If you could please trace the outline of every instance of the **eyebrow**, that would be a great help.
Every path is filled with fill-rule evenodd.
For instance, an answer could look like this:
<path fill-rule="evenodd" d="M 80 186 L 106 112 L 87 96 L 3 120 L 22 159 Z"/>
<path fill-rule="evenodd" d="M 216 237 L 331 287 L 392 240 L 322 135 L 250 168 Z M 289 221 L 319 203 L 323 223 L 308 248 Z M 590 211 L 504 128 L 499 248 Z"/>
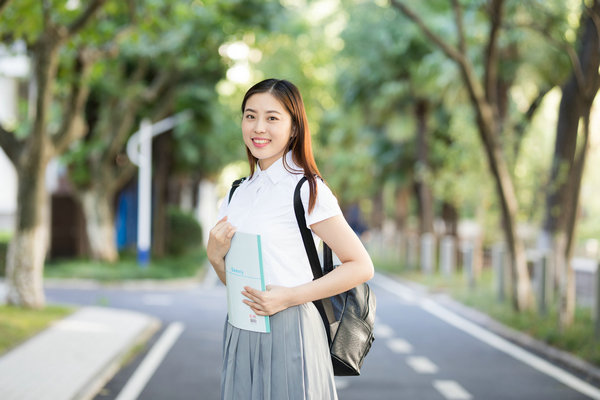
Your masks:
<path fill-rule="evenodd" d="M 266 113 L 271 113 L 282 114 L 279 111 L 275 110 L 267 110 Z M 246 107 L 245 112 L 252 112 L 257 113 L 257 111 L 253 109 L 249 108 L 247 108 Z"/>

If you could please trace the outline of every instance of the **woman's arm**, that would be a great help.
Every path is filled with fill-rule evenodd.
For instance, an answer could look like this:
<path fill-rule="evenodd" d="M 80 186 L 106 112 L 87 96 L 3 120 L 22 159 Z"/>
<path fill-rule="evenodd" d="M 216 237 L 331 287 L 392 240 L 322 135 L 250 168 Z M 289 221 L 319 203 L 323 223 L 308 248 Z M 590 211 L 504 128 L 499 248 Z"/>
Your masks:
<path fill-rule="evenodd" d="M 291 288 L 268 285 L 266 291 L 261 291 L 247 287 L 243 294 L 250 299 L 244 301 L 259 315 L 271 315 L 289 307 L 332 296 L 350 289 L 372 278 L 374 269 L 371 259 L 360 240 L 341 214 L 311 225 L 311 229 L 327 244 L 343 263 L 331 272 L 316 280 Z"/>
<path fill-rule="evenodd" d="M 221 281 L 226 285 L 225 261 L 224 259 L 230 247 L 232 238 L 235 233 L 235 229 L 227 220 L 227 215 L 224 218 L 217 222 L 217 223 L 210 232 L 207 247 L 207 257 Z"/>

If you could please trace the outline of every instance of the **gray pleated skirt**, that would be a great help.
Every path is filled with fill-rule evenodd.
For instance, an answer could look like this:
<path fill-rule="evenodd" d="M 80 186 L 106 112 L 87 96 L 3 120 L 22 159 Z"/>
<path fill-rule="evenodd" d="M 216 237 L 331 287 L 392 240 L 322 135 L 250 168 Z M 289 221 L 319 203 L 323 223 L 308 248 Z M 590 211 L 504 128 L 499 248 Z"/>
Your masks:
<path fill-rule="evenodd" d="M 291 307 L 270 317 L 271 333 L 261 333 L 238 329 L 225 322 L 223 349 L 223 367 L 221 381 L 221 400 L 335 400 L 337 397 L 333 373 L 325 331 L 318 311 L 312 303 Z"/>

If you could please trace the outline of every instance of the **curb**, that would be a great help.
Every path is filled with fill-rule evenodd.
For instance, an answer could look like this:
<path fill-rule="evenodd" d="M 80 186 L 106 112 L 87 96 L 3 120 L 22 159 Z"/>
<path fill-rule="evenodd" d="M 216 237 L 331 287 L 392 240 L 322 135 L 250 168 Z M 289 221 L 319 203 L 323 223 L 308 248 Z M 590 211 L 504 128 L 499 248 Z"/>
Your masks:
<path fill-rule="evenodd" d="M 132 290 L 170 290 L 187 289 L 197 287 L 202 283 L 202 279 L 197 277 L 186 278 L 166 280 L 154 280 L 156 279 L 137 280 L 109 281 L 105 282 L 92 279 L 66 278 L 44 278 L 44 288 L 90 289 L 109 288 Z"/>
<path fill-rule="evenodd" d="M 92 400 L 113 377 L 120 371 L 130 354 L 131 350 L 137 346 L 145 343 L 158 331 L 162 324 L 158 318 L 153 317 L 146 315 L 148 318 L 148 322 L 144 330 L 118 351 L 108 363 L 97 372 L 96 376 L 80 389 L 80 391 L 74 396 L 73 400 Z"/>
<path fill-rule="evenodd" d="M 415 290 L 427 296 L 438 303 L 465 318 L 514 343 L 563 366 L 573 371 L 588 381 L 593 381 L 596 385 L 600 385 L 600 368 L 599 368 L 572 354 L 547 344 L 524 333 L 516 330 L 505 325 L 494 319 L 488 315 L 480 311 L 465 305 L 453 299 L 448 294 L 432 293 L 424 286 L 415 282 L 392 276 L 395 279 Z"/>

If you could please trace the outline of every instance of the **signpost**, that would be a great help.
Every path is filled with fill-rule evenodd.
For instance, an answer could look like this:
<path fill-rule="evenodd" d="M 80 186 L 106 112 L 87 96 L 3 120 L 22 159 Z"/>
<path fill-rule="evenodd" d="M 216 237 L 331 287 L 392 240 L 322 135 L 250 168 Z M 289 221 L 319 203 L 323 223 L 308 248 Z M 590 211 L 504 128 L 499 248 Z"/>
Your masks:
<path fill-rule="evenodd" d="M 151 239 L 152 197 L 152 141 L 153 137 L 172 129 L 176 125 L 189 119 L 190 115 L 190 111 L 184 111 L 153 124 L 147 119 L 142 120 L 139 130 L 132 135 L 127 144 L 127 154 L 131 161 L 139 167 L 138 180 L 138 210 L 137 233 L 137 260 L 139 265 L 144 267 L 147 266 L 150 260 Z"/>

